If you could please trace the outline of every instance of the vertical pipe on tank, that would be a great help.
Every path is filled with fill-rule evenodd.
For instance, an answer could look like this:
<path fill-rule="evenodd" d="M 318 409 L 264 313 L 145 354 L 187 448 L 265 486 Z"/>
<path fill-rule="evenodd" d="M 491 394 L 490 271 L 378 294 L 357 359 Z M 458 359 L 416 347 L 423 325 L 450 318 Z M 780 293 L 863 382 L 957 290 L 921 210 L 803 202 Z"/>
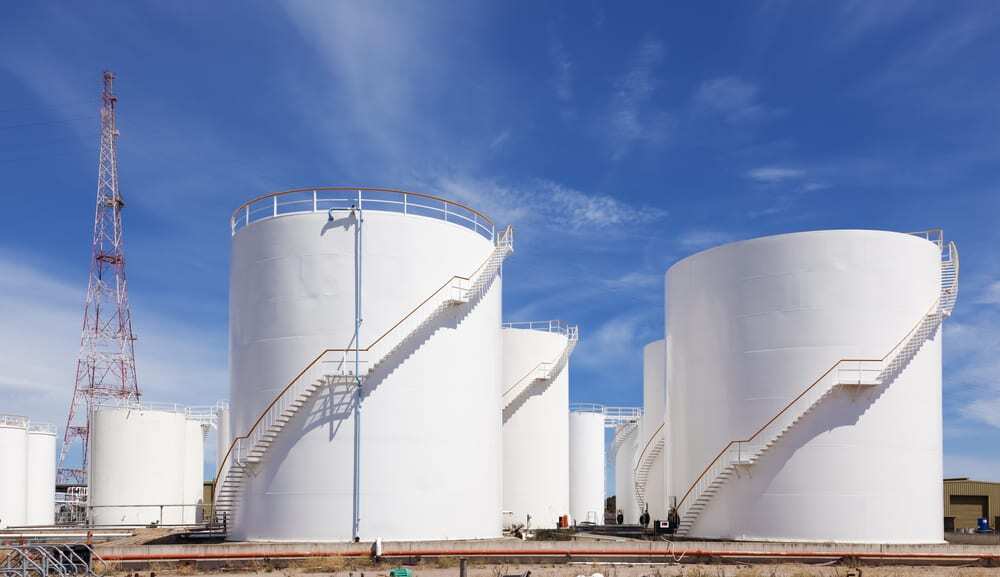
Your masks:
<path fill-rule="evenodd" d="M 355 373 L 356 383 L 354 409 L 354 461 L 353 484 L 353 522 L 352 537 L 355 542 L 359 541 L 360 507 L 360 405 L 362 398 L 362 380 L 359 357 L 360 351 L 360 328 L 362 321 L 361 279 L 362 271 L 362 232 L 363 212 L 360 189 L 358 190 L 357 205 L 357 220 L 355 226 L 355 329 L 354 333 L 355 355 Z"/>

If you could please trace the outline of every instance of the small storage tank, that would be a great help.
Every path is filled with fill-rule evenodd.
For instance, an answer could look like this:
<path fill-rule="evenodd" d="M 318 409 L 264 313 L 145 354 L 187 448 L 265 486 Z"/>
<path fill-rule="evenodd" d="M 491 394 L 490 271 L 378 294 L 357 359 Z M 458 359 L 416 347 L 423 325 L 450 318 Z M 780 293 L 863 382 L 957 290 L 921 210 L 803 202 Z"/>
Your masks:
<path fill-rule="evenodd" d="M 31 422 L 27 434 L 26 518 L 26 525 L 35 526 L 46 526 L 53 525 L 55 521 L 56 449 L 56 428 L 53 424 Z"/>
<path fill-rule="evenodd" d="M 249 202 L 234 213 L 230 281 L 231 435 L 241 443 L 236 452 L 248 469 L 237 467 L 227 482 L 229 462 L 217 487 L 217 510 L 231 516 L 230 535 L 237 540 L 348 541 L 356 534 L 362 539 L 407 540 L 493 538 L 501 535 L 501 264 L 510 248 L 510 232 L 496 230 L 490 219 L 471 208 L 434 196 L 390 190 L 323 188 L 270 194 Z M 357 342 L 354 338 L 357 309 L 362 319 Z M 359 396 L 356 376 L 363 378 Z"/>
<path fill-rule="evenodd" d="M 635 524 L 639 523 L 640 510 L 635 498 L 633 467 L 636 453 L 637 440 L 640 432 L 640 423 L 620 425 L 616 431 L 614 460 L 615 468 L 615 485 L 616 507 L 622 513 L 625 524 Z"/>
<path fill-rule="evenodd" d="M 575 523 L 585 523 L 604 524 L 605 497 L 605 423 L 603 407 L 595 405 L 583 405 L 574 407 L 569 416 L 570 514 Z"/>
<path fill-rule="evenodd" d="M 188 421 L 183 407 L 127 403 L 94 408 L 90 428 L 89 499 L 92 523 L 98 525 L 144 525 L 155 523 L 162 525 L 180 524 L 184 522 L 184 478 L 187 447 L 186 438 Z"/>
<path fill-rule="evenodd" d="M 0 475 L 0 528 L 26 525 L 27 446 L 27 438 L 28 418 L 12 415 L 0 415 L 0 463 L 3 463 L 3 471 Z"/>
<path fill-rule="evenodd" d="M 183 513 L 183 522 L 189 524 L 201 522 L 204 518 L 203 500 L 204 490 L 204 439 L 207 432 L 207 425 L 195 420 L 188 419 L 185 424 L 185 438 L 183 489 L 183 497 L 180 502 L 184 504 Z"/>
<path fill-rule="evenodd" d="M 664 420 L 667 393 L 666 370 L 666 341 L 661 339 L 648 344 L 643 348 L 643 417 L 641 421 L 641 434 L 637 440 L 636 468 L 648 467 L 644 490 L 645 501 L 642 505 L 647 505 L 651 521 L 667 518 L 667 503 L 665 481 L 666 470 L 665 466 L 666 432 Z M 637 462 L 642 458 L 646 463 Z"/>
<path fill-rule="evenodd" d="M 502 332 L 503 350 L 503 509 L 511 512 L 513 523 L 538 528 L 556 528 L 560 516 L 569 514 L 569 372 L 568 355 L 572 345 L 568 327 L 557 320 L 525 323 L 506 323 Z"/>
<path fill-rule="evenodd" d="M 710 538 L 895 543 L 942 542 L 942 454 L 941 339 L 939 306 L 957 295 L 957 252 L 934 233 L 923 237 L 884 231 L 832 230 L 771 236 L 720 246 L 678 261 L 666 273 L 667 381 L 669 385 L 670 493 L 680 501 L 682 535 Z"/>

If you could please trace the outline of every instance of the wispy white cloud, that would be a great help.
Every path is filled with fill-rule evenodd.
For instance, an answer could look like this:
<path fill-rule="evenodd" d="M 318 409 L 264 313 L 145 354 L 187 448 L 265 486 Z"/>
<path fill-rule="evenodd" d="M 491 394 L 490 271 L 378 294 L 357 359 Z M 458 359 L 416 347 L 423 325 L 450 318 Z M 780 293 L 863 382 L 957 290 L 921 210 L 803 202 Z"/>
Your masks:
<path fill-rule="evenodd" d="M 944 376 L 945 388 L 960 400 L 959 413 L 965 417 L 1000 429 L 1000 357 L 997 353 L 1000 349 L 1000 315 L 988 310 L 978 310 L 974 316 L 967 315 L 963 320 L 949 319 L 944 326 L 944 339 L 948 353 Z"/>
<path fill-rule="evenodd" d="M 627 367 L 630 363 L 641 368 L 642 347 L 649 342 L 661 337 L 654 328 L 655 316 L 647 311 L 634 311 L 612 317 L 593 330 L 581 335 L 581 341 L 573 357 L 574 364 L 593 370 L 606 371 L 608 367 Z"/>
<path fill-rule="evenodd" d="M 919 4 L 914 0 L 898 0 L 891 2 L 871 2 L 864 0 L 849 0 L 836 4 L 837 10 L 833 23 L 834 37 L 833 41 L 835 46 L 844 47 L 875 33 L 894 27 L 902 23 L 906 18 Z"/>
<path fill-rule="evenodd" d="M 746 176 L 752 180 L 760 183 L 771 184 L 781 183 L 791 180 L 798 180 L 803 178 L 806 174 L 804 170 L 786 167 L 768 166 L 755 168 L 747 172 Z"/>
<path fill-rule="evenodd" d="M 760 120 L 775 112 L 760 103 L 758 92 L 758 87 L 754 84 L 735 76 L 723 76 L 706 81 L 699 86 L 694 95 L 694 103 L 696 111 L 708 111 L 716 113 L 732 123 L 742 123 Z"/>
<path fill-rule="evenodd" d="M 636 271 L 632 271 L 617 277 L 603 279 L 602 283 L 608 290 L 619 291 L 632 291 L 652 289 L 660 285 L 664 282 L 663 275 L 660 274 Z"/>
<path fill-rule="evenodd" d="M 85 278 L 74 284 L 53 276 L 42 266 L 20 260 L 5 252 L 0 252 L 0 307 L 5 313 L 0 329 L 0 401 L 3 411 L 23 414 L 39 421 L 51 422 L 62 428 L 65 423 L 75 379 L 75 361 L 78 356 Z M 132 294 L 134 329 L 139 338 L 136 344 L 136 362 L 140 388 L 147 400 L 203 405 L 228 396 L 228 373 L 226 365 L 226 341 L 224 329 L 210 330 L 160 315 L 154 309 L 136 305 L 144 297 Z"/>
<path fill-rule="evenodd" d="M 997 280 L 990 283 L 984 288 L 976 300 L 979 304 L 989 304 L 1000 305 L 1000 280 Z"/>
<path fill-rule="evenodd" d="M 656 72 L 664 57 L 665 49 L 660 41 L 648 38 L 641 45 L 629 64 L 627 71 L 615 81 L 606 124 L 606 128 L 612 149 L 612 158 L 617 160 L 624 157 L 638 143 L 661 143 L 667 138 L 669 118 L 665 110 L 655 105 L 653 98 L 659 83 Z"/>
<path fill-rule="evenodd" d="M 693 250 L 699 250 L 719 245 L 730 242 L 736 238 L 734 234 L 728 232 L 713 230 L 691 230 L 681 234 L 677 241 L 683 248 Z"/>
<path fill-rule="evenodd" d="M 667 218 L 667 211 L 656 207 L 633 205 L 606 194 L 584 192 L 549 180 L 535 180 L 516 186 L 504 184 L 493 180 L 448 176 L 435 179 L 432 184 L 438 190 L 450 196 L 464 200 L 482 209 L 500 222 L 538 225 L 567 232 L 576 232 L 597 229 L 605 230 L 617 227 L 649 224 Z"/>
<path fill-rule="evenodd" d="M 570 102 L 573 98 L 573 72 L 574 64 L 569 55 L 565 46 L 560 42 L 555 40 L 550 43 L 549 56 L 554 71 L 552 81 L 551 80 L 557 99 L 562 102 Z"/>
<path fill-rule="evenodd" d="M 944 456 L 944 477 L 967 477 L 974 480 L 991 481 L 1000 481 L 1000 462 L 995 455 L 974 455 L 946 452 Z"/>

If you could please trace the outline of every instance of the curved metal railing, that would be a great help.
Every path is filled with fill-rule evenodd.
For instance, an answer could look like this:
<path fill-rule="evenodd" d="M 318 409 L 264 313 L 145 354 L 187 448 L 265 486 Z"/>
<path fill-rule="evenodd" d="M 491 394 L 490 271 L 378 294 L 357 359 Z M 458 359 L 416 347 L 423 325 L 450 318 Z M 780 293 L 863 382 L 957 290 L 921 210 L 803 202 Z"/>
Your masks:
<path fill-rule="evenodd" d="M 324 212 L 354 208 L 428 217 L 463 226 L 493 241 L 496 235 L 496 229 L 492 220 L 482 213 L 463 204 L 430 194 L 393 189 L 356 187 L 316 187 L 295 189 L 265 194 L 246 202 L 234 211 L 230 220 L 231 234 L 256 222 L 291 214 Z"/>
<path fill-rule="evenodd" d="M 557 320 L 529 321 L 510 321 L 501 323 L 503 328 L 534 330 L 546 332 L 553 332 L 561 334 L 568 335 L 570 331 L 575 330 L 576 326 L 567 324 L 563 321 Z"/>
<path fill-rule="evenodd" d="M 28 429 L 29 433 L 42 433 L 56 435 L 57 429 L 55 425 L 51 423 L 37 422 L 29 422 Z"/>
<path fill-rule="evenodd" d="M 16 428 L 27 428 L 29 420 L 27 417 L 18 415 L 0 415 L 0 426 Z"/>

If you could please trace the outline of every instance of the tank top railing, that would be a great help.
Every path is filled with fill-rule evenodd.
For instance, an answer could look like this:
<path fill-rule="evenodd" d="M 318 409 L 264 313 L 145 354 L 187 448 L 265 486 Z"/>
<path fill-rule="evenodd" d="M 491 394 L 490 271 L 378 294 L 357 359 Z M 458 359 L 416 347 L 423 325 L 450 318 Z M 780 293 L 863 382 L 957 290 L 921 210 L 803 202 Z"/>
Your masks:
<path fill-rule="evenodd" d="M 233 214 L 230 221 L 231 234 L 256 222 L 291 214 L 315 213 L 354 208 L 433 218 L 465 227 L 493 241 L 496 235 L 495 226 L 491 219 L 466 205 L 429 194 L 390 189 L 338 187 L 318 187 L 271 193 L 255 198 L 240 206 Z"/>
<path fill-rule="evenodd" d="M 921 236 L 942 247 L 942 257 L 939 294 L 924 315 L 881 359 L 840 359 L 766 423 L 746 439 L 730 441 L 695 480 L 677 504 L 682 519 L 681 534 L 685 535 L 717 489 L 723 484 L 736 466 L 751 464 L 773 445 L 794 425 L 838 385 L 878 385 L 890 383 L 919 351 L 926 339 L 931 337 L 946 317 L 951 314 L 957 298 L 958 288 L 959 256 L 954 241 L 944 245 L 943 239 L 932 231 Z"/>

